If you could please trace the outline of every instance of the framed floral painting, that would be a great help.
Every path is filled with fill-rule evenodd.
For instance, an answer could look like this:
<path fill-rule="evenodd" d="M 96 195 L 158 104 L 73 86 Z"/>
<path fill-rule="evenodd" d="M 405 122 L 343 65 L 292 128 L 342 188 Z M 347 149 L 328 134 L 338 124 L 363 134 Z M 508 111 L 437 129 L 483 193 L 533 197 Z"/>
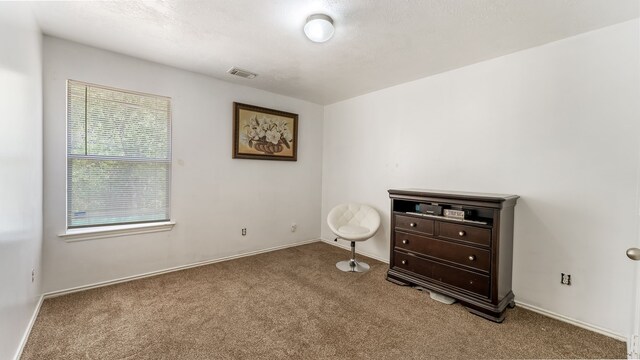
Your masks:
<path fill-rule="evenodd" d="M 274 160 L 297 161 L 297 137 L 298 115 L 291 113 L 234 102 L 233 150 L 233 158 Z"/>

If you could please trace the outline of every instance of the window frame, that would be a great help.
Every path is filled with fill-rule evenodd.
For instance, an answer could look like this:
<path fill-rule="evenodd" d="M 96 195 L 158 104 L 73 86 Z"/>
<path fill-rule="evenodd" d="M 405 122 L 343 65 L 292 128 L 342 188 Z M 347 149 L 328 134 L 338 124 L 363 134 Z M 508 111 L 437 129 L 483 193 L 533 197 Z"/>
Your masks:
<path fill-rule="evenodd" d="M 172 178 L 173 166 L 173 140 L 172 97 L 124 89 L 71 79 L 66 79 L 65 84 L 65 180 L 65 232 L 58 235 L 68 241 L 76 241 L 136 234 L 171 230 L 176 223 L 171 218 Z M 166 99 L 168 103 L 167 117 L 168 125 L 168 154 L 167 193 L 167 219 L 120 223 L 96 224 L 81 226 L 70 226 L 69 221 L 69 162 L 70 158 L 69 147 L 70 137 L 69 130 L 69 87 L 71 83 L 133 95 Z M 99 157 L 97 158 L 109 158 L 109 156 Z M 152 159 L 148 162 L 158 162 Z"/>

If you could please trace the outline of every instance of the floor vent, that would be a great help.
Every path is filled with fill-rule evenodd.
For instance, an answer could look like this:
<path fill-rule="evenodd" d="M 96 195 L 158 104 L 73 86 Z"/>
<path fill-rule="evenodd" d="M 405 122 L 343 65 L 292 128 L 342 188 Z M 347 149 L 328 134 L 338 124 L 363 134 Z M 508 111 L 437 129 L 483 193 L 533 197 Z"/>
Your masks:
<path fill-rule="evenodd" d="M 246 70 L 241 69 L 236 67 L 233 67 L 227 71 L 230 74 L 238 76 L 249 79 L 253 79 L 258 75 L 256 74 Z"/>

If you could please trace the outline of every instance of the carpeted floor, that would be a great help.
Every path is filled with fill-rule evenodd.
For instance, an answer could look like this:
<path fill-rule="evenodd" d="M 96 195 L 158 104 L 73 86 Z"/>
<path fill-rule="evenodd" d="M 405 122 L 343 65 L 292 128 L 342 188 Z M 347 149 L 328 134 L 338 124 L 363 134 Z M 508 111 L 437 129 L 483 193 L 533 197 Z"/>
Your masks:
<path fill-rule="evenodd" d="M 335 263 L 348 257 L 347 251 L 322 243 L 307 245 L 210 265 L 49 299 L 44 302 L 21 359 L 395 359 L 458 358 L 626 358 L 626 347 L 624 343 L 517 307 L 508 311 L 504 323 L 496 324 L 471 314 L 458 304 L 446 305 L 431 300 L 427 293 L 393 284 L 385 280 L 387 265 L 370 259 L 371 271 L 365 274 L 343 273 L 335 268 Z"/>

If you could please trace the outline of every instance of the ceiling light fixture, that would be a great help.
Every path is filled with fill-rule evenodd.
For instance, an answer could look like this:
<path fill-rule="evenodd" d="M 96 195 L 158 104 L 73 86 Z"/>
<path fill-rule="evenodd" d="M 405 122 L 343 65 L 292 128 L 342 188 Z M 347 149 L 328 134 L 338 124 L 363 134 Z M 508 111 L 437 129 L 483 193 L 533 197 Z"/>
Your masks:
<path fill-rule="evenodd" d="M 323 14 L 313 14 L 308 17 L 306 23 L 304 27 L 304 31 L 306 35 L 311 41 L 320 43 L 324 42 L 328 40 L 332 37 L 334 33 L 334 29 L 333 20 L 330 16 Z"/>

